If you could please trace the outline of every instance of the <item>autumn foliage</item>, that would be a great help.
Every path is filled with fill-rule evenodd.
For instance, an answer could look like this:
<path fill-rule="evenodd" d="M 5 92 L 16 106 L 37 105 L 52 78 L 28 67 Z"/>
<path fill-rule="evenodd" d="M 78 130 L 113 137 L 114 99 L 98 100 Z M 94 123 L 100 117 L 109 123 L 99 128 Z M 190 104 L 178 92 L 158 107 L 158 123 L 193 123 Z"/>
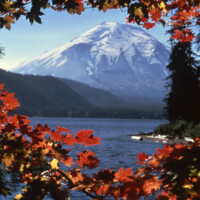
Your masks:
<path fill-rule="evenodd" d="M 133 1 L 125 0 L 89 0 L 85 1 L 81 0 L 17 0 L 0 0 L 0 28 L 7 27 L 5 28 L 10 29 L 12 24 L 22 16 L 23 16 L 32 23 L 36 22 L 41 24 L 41 16 L 44 14 L 42 10 L 50 8 L 54 10 L 59 12 L 66 11 L 71 14 L 80 14 L 85 11 L 85 8 L 96 8 L 100 11 L 105 12 L 110 9 L 124 9 L 127 13 L 127 23 L 136 23 L 143 26 L 147 29 L 153 28 L 158 23 L 164 26 L 168 25 L 175 27 L 176 30 L 173 34 L 173 38 L 184 42 L 191 41 L 195 36 L 191 28 L 193 26 L 200 26 L 200 4 L 199 0 L 137 0 Z"/>
<path fill-rule="evenodd" d="M 74 134 L 70 134 L 70 130 L 57 126 L 54 130 L 46 125 L 37 124 L 34 128 L 27 116 L 17 115 L 10 115 L 10 112 L 15 109 L 20 105 L 13 93 L 9 93 L 3 89 L 3 85 L 0 85 L 0 165 L 4 167 L 7 172 L 16 173 L 18 181 L 22 187 L 22 192 L 14 197 L 18 200 L 43 199 L 48 195 L 57 200 L 69 199 L 71 190 L 77 190 L 94 200 L 102 200 L 108 198 L 134 200 L 145 198 L 151 195 L 157 200 L 193 200 L 200 199 L 200 139 L 196 138 L 187 145 L 181 144 L 172 146 L 166 145 L 151 156 L 142 153 L 138 155 L 138 165 L 140 166 L 137 171 L 133 172 L 131 168 L 125 169 L 123 167 L 116 171 L 109 169 L 102 169 L 93 173 L 86 173 L 97 168 L 100 161 L 95 157 L 95 153 L 88 150 L 87 147 L 91 145 L 98 145 L 101 143 L 99 138 L 94 136 L 92 130 L 82 130 Z M 105 12 L 109 9 L 127 9 L 127 22 L 140 24 L 147 29 L 153 28 L 156 24 L 160 23 L 164 26 L 169 25 L 173 27 L 172 39 L 176 39 L 182 42 L 191 41 L 195 36 L 191 29 L 193 25 L 200 26 L 200 4 L 199 0 L 137 0 L 133 1 L 125 0 L 116 1 L 108 0 L 89 0 L 85 2 L 80 0 L 0 0 L 0 28 L 5 28 L 10 29 L 12 24 L 21 17 L 23 16 L 32 23 L 36 22 L 41 23 L 41 18 L 44 9 L 50 8 L 56 11 L 66 11 L 71 14 L 75 13 L 80 14 L 88 7 L 96 8 Z M 0 184 L 0 195 L 7 197 L 12 194 L 12 190 L 5 184 Z M 77 157 L 72 157 L 72 152 L 81 146 L 82 151 L 77 153 Z"/>
<path fill-rule="evenodd" d="M 95 157 L 95 153 L 86 149 L 78 153 L 76 159 L 70 156 L 71 151 L 75 149 L 80 145 L 88 146 L 93 145 L 97 145 L 101 143 L 99 138 L 94 136 L 92 130 L 82 130 L 72 135 L 67 128 L 59 127 L 52 129 L 45 125 L 37 124 L 34 128 L 30 123 L 28 117 L 20 115 L 9 115 L 10 111 L 14 110 L 19 106 L 19 102 L 14 98 L 14 94 L 3 90 L 3 85 L 0 86 L 0 165 L 5 167 L 5 171 L 17 174 L 18 178 L 17 180 L 23 188 L 21 193 L 15 196 L 16 200 L 44 199 L 48 193 L 53 199 L 60 200 L 69 199 L 71 190 L 78 190 L 94 200 L 101 200 L 105 198 L 135 200 L 142 198 L 147 198 L 150 194 L 157 200 L 200 199 L 200 139 L 197 138 L 187 146 L 182 144 L 171 146 L 167 145 L 162 149 L 158 149 L 154 155 L 149 156 L 144 153 L 138 155 L 138 163 L 141 167 L 137 171 L 133 172 L 131 168 L 125 169 L 123 167 L 116 171 L 111 169 L 95 170 L 95 173 L 84 173 L 97 167 L 100 161 Z M 1 184 L 0 194 L 6 197 L 12 194 L 12 190 L 5 184 Z"/>

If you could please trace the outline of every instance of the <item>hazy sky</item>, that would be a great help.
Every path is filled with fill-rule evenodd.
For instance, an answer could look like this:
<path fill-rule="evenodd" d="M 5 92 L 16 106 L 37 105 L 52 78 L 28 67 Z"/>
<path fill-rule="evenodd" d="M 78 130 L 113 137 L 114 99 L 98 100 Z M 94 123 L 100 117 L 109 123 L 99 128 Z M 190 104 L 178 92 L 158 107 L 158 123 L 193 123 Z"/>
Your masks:
<path fill-rule="evenodd" d="M 6 29 L 0 29 L 0 43 L 5 49 L 5 54 L 4 58 L 0 60 L 0 67 L 9 70 L 21 62 L 27 60 L 34 58 L 45 52 L 50 50 L 63 44 L 71 40 L 90 29 L 104 21 L 122 22 L 126 22 L 126 18 L 127 16 L 126 11 L 115 10 L 109 11 L 105 13 L 92 9 L 88 9 L 80 15 L 71 15 L 66 12 L 58 12 L 51 10 L 47 10 L 42 18 L 42 25 L 35 23 L 32 25 L 27 21 L 23 18 L 15 22 L 12 26 L 10 32 Z M 165 33 L 165 30 L 160 26 L 155 27 L 148 32 L 160 41 L 167 44 L 168 37 Z"/>

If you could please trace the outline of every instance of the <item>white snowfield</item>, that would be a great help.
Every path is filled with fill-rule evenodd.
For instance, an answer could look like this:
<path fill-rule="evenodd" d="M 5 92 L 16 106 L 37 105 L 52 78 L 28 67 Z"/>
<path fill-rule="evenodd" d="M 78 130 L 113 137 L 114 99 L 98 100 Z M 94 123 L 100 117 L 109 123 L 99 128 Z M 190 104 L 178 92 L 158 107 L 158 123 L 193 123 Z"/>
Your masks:
<path fill-rule="evenodd" d="M 105 22 L 82 34 L 77 38 L 57 48 L 45 53 L 34 59 L 20 64 L 15 71 L 24 74 L 49 75 L 62 78 L 66 78 L 81 82 L 97 88 L 101 88 L 116 94 L 135 96 L 163 97 L 164 82 L 167 75 L 166 66 L 168 62 L 170 52 L 166 46 L 157 41 L 157 40 L 140 28 L 130 24 L 121 24 L 113 22 Z"/>

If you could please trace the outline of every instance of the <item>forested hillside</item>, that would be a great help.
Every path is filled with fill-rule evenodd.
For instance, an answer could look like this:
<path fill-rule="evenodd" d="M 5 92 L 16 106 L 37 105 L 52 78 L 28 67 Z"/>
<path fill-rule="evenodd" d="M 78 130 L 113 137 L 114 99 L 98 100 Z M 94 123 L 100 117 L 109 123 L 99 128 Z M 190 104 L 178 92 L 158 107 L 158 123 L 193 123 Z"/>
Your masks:
<path fill-rule="evenodd" d="M 68 80 L 64 82 L 62 80 L 49 76 L 22 75 L 5 71 L 6 70 L 0 70 L 0 77 L 1 83 L 5 83 L 5 88 L 10 91 L 15 93 L 21 104 L 20 108 L 18 108 L 16 112 L 27 115 L 32 116 L 64 117 L 81 117 L 104 118 L 162 118 L 163 116 L 162 106 L 158 104 L 152 103 L 152 102 L 148 104 L 144 102 L 142 103 L 136 103 L 132 104 L 120 99 L 109 93 L 99 89 L 92 88 L 74 81 Z"/>
<path fill-rule="evenodd" d="M 80 95 L 87 99 L 90 103 L 96 106 L 101 107 L 122 107 L 127 106 L 127 101 L 125 101 L 104 90 L 96 88 L 91 87 L 85 84 L 75 81 L 62 78 L 64 79 L 60 79 Z"/>
<path fill-rule="evenodd" d="M 4 83 L 6 89 L 15 93 L 21 104 L 20 112 L 29 115 L 50 115 L 54 113 L 61 115 L 60 113 L 61 111 L 63 116 L 68 114 L 63 112 L 71 112 L 76 109 L 77 110 L 83 109 L 91 107 L 90 103 L 82 97 L 76 93 L 69 87 L 61 81 L 55 78 L 48 76 L 44 77 L 31 75 L 25 75 L 25 76 L 14 73 L 3 71 L 5 70 L 0 70 L 0 77 L 1 83 Z"/>

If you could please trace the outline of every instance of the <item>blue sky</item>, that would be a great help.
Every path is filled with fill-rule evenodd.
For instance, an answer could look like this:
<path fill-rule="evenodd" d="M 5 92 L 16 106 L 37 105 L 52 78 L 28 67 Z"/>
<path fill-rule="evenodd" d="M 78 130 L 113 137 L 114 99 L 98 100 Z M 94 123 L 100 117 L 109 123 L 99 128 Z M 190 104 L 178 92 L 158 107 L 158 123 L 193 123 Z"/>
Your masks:
<path fill-rule="evenodd" d="M 45 52 L 61 45 L 71 40 L 90 29 L 104 21 L 126 22 L 126 18 L 127 16 L 126 11 L 114 10 L 108 11 L 105 13 L 101 12 L 92 9 L 88 9 L 80 15 L 71 15 L 66 12 L 58 12 L 51 10 L 46 10 L 44 16 L 42 16 L 42 25 L 35 23 L 32 25 L 27 21 L 23 18 L 15 22 L 12 26 L 10 32 L 6 29 L 0 29 L 0 44 L 5 47 L 5 54 L 4 58 L 0 60 L 0 67 L 10 71 L 14 67 L 21 62 L 34 58 Z M 156 26 L 156 27 L 152 29 L 146 31 L 159 40 L 167 45 L 168 36 L 165 33 L 166 30 L 160 26 Z"/>

